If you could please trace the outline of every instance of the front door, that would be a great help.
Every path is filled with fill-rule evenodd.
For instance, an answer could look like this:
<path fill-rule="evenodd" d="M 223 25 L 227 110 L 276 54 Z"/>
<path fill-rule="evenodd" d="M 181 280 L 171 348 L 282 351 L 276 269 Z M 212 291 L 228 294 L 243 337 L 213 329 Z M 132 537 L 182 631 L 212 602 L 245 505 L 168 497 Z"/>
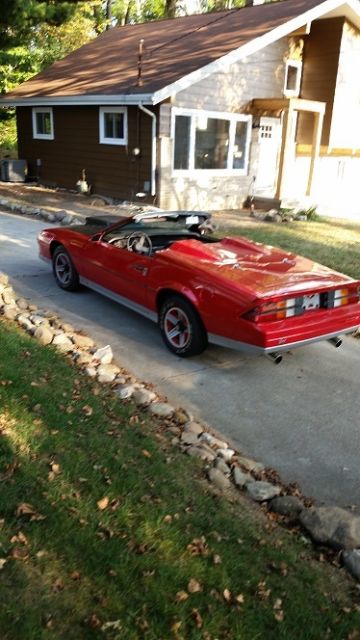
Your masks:
<path fill-rule="evenodd" d="M 259 136 L 259 151 L 258 164 L 255 178 L 254 189 L 254 195 L 269 198 L 275 197 L 276 184 L 281 138 L 281 122 L 280 118 L 270 117 L 261 117 L 260 121 Z"/>

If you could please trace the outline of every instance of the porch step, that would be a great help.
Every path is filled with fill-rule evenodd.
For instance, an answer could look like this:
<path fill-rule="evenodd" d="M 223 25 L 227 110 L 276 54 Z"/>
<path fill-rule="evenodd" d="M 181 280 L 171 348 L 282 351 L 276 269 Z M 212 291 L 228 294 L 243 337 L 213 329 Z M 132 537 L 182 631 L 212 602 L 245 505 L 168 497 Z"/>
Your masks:
<path fill-rule="evenodd" d="M 244 208 L 252 208 L 261 210 L 266 211 L 273 209 L 279 210 L 281 205 L 281 200 L 276 198 L 270 198 L 258 196 L 248 196 L 244 203 Z"/>

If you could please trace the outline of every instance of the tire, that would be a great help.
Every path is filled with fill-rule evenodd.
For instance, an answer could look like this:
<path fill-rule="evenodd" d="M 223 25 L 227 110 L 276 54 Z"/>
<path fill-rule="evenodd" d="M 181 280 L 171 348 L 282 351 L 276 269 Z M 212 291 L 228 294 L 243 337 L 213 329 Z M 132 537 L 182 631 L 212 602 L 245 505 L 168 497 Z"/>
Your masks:
<path fill-rule="evenodd" d="M 166 299 L 162 305 L 160 310 L 159 325 L 163 340 L 168 349 L 174 354 L 180 357 L 190 357 L 202 353 L 205 349 L 207 345 L 207 337 L 206 332 L 200 317 L 194 307 L 183 297 L 174 295 Z"/>
<path fill-rule="evenodd" d="M 53 273 L 56 281 L 59 287 L 67 291 L 76 291 L 79 287 L 79 277 L 69 254 L 63 246 L 58 246 L 55 250 L 52 258 L 53 268 Z"/>

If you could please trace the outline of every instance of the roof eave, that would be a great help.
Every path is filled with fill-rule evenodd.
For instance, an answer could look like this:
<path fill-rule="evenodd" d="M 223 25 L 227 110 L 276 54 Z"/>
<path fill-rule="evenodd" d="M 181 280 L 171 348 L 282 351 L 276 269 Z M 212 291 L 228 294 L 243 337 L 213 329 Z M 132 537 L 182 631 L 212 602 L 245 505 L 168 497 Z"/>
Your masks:
<path fill-rule="evenodd" d="M 4 98 L 0 99 L 0 106 L 4 107 L 39 106 L 96 106 L 100 105 L 104 106 L 111 105 L 123 105 L 154 104 L 154 96 L 152 93 L 142 94 L 124 94 L 110 95 L 98 94 L 82 96 L 53 96 L 15 97 Z"/>

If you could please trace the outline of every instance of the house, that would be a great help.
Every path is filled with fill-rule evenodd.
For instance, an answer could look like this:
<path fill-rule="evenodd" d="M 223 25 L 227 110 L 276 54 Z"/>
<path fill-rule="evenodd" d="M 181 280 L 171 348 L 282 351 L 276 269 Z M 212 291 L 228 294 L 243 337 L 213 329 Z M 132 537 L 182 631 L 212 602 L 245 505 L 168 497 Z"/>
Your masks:
<path fill-rule="evenodd" d="M 360 209 L 359 187 L 360 161 L 360 0 L 283 0 L 278 2 L 255 4 L 239 9 L 113 28 L 18 87 L 0 101 L 0 106 L 16 105 L 20 157 L 28 161 L 30 175 L 48 184 L 74 188 L 84 169 L 95 193 L 132 200 L 139 191 L 161 207 L 199 209 L 239 208 L 249 195 L 276 199 L 308 197 L 314 203 L 345 205 L 346 198 Z"/>

